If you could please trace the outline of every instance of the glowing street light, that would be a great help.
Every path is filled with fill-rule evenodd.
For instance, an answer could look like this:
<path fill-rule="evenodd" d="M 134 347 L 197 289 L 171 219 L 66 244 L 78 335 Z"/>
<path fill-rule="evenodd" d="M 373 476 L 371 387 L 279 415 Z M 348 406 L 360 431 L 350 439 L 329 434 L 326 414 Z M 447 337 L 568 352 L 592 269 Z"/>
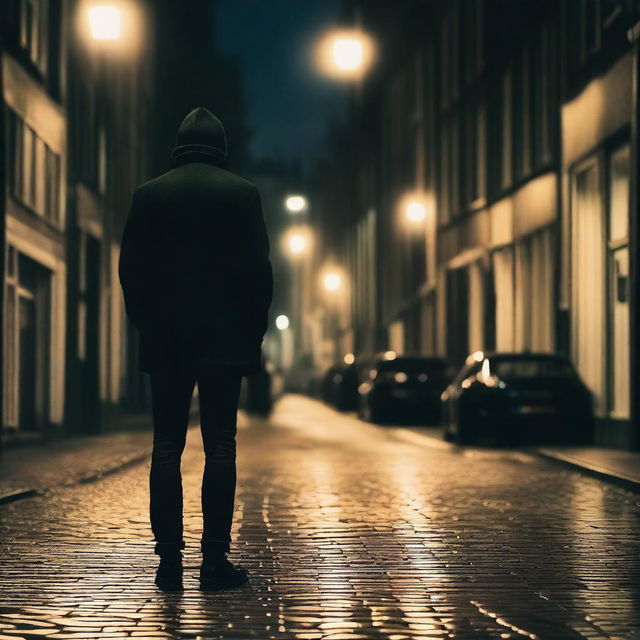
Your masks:
<path fill-rule="evenodd" d="M 317 47 L 316 56 L 318 64 L 321 70 L 328 74 L 341 79 L 351 79 L 356 78 L 364 74 L 373 62 L 374 54 L 373 40 L 364 32 L 355 29 L 344 31 L 334 31 L 327 34 L 321 39 Z"/>
<path fill-rule="evenodd" d="M 285 202 L 285 206 L 287 210 L 293 213 L 298 213 L 306 210 L 307 206 L 307 201 L 305 197 L 300 195 L 291 195 L 286 198 Z"/>
<path fill-rule="evenodd" d="M 424 203 L 419 201 L 411 201 L 407 203 L 405 210 L 405 214 L 407 219 L 410 223 L 419 223 L 423 222 L 426 218 L 426 207 Z"/>
<path fill-rule="evenodd" d="M 283 250 L 290 255 L 297 258 L 303 254 L 308 253 L 311 248 L 313 236 L 308 225 L 295 225 L 287 230 L 283 237 Z"/>
<path fill-rule="evenodd" d="M 347 72 L 354 71 L 358 69 L 362 66 L 364 58 L 364 48 L 361 40 L 353 38 L 340 38 L 333 41 L 332 52 L 333 60 L 335 65 L 339 70 Z"/>
<path fill-rule="evenodd" d="M 104 3 L 106 4 L 96 4 L 88 7 L 87 12 L 91 37 L 95 40 L 117 40 L 121 38 L 123 26 L 123 13 L 122 8 L 116 5 Z"/>
<path fill-rule="evenodd" d="M 433 197 L 428 193 L 420 191 L 412 191 L 404 195 L 400 200 L 398 204 L 398 214 L 406 226 L 415 230 L 420 228 L 434 212 L 434 206 Z"/>
<path fill-rule="evenodd" d="M 281 331 L 288 329 L 290 325 L 289 319 L 286 315 L 282 314 L 282 315 L 277 316 L 275 320 L 276 328 Z"/>
<path fill-rule="evenodd" d="M 306 242 L 304 236 L 300 234 L 293 234 L 289 240 L 289 247 L 290 251 L 294 254 L 300 254 L 305 250 L 306 246 Z"/>
<path fill-rule="evenodd" d="M 340 275 L 334 272 L 330 272 L 325 275 L 323 280 L 324 286 L 327 291 L 337 291 L 340 287 L 342 281 Z"/>

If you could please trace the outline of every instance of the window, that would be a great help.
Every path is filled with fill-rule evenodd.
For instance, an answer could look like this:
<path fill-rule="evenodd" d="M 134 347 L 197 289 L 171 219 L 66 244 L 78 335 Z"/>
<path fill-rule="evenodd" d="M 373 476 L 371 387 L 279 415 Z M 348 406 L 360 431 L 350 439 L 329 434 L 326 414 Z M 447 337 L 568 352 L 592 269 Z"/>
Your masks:
<path fill-rule="evenodd" d="M 15 199 L 46 219 L 57 225 L 60 223 L 61 158 L 12 110 L 8 110 L 9 180 L 11 193 Z"/>
<path fill-rule="evenodd" d="M 22 188 L 18 195 L 23 202 L 33 209 L 35 197 L 35 135 L 32 129 L 27 126 L 23 126 L 23 155 L 22 159 L 23 171 L 23 177 Z"/>
<path fill-rule="evenodd" d="M 475 103 L 471 103 L 468 116 L 468 125 L 469 129 L 467 139 L 469 146 L 467 150 L 468 157 L 467 168 L 467 176 L 468 198 L 469 203 L 474 206 L 480 206 L 485 196 L 485 172 L 486 168 L 485 147 L 486 140 L 485 127 L 485 109 L 483 104 Z"/>
<path fill-rule="evenodd" d="M 441 138 L 442 160 L 440 167 L 441 174 L 440 179 L 441 201 L 439 208 L 441 215 L 441 223 L 447 223 L 451 216 L 451 205 L 449 195 L 449 186 L 451 178 L 450 161 L 451 154 L 450 151 L 450 123 L 445 120 L 440 135 Z"/>
<path fill-rule="evenodd" d="M 630 331 L 630 316 L 629 273 L 630 261 L 628 239 L 629 198 L 630 178 L 630 148 L 628 144 L 617 150 L 610 156 L 609 163 L 610 191 L 608 216 L 609 220 L 608 265 L 609 272 L 608 317 L 608 327 L 610 358 L 608 370 L 609 392 L 608 410 L 610 416 L 619 419 L 628 419 L 630 415 L 630 354 L 631 350 Z"/>
<path fill-rule="evenodd" d="M 12 110 L 8 110 L 8 133 L 9 165 L 9 173 L 10 189 L 14 196 L 21 197 L 23 180 L 22 169 L 23 147 L 24 137 L 22 120 Z"/>
<path fill-rule="evenodd" d="M 521 144 L 520 175 L 527 175 L 532 169 L 531 159 L 532 141 L 533 133 L 532 129 L 533 121 L 531 110 L 531 52 L 530 47 L 524 47 L 522 55 L 522 59 L 520 88 L 521 92 L 520 99 L 520 109 L 519 128 L 521 133 L 520 138 Z"/>
<path fill-rule="evenodd" d="M 47 145 L 46 150 L 46 186 L 45 207 L 44 211 L 45 217 L 56 225 L 60 225 L 60 181 L 61 177 L 60 162 L 60 156 L 53 152 Z"/>
<path fill-rule="evenodd" d="M 97 174 L 97 186 L 99 193 L 104 194 L 106 193 L 107 185 L 107 142 L 106 131 L 104 125 L 101 125 L 99 129 L 98 138 L 98 156 L 97 161 L 98 165 Z"/>
<path fill-rule="evenodd" d="M 558 358 L 512 357 L 514 358 L 497 358 L 493 360 L 492 365 L 493 371 L 498 378 L 507 380 L 517 378 L 552 377 L 571 377 L 575 376 L 575 371 L 570 363 L 566 360 Z"/>
<path fill-rule="evenodd" d="M 509 67 L 506 71 L 503 77 L 502 88 L 502 177 L 501 186 L 504 188 L 509 187 L 513 179 L 512 170 L 512 140 L 513 130 L 512 123 L 513 111 L 512 104 L 513 100 L 512 83 L 512 71 Z"/>
<path fill-rule="evenodd" d="M 441 52 L 441 104 L 444 108 L 448 104 L 450 99 L 451 61 L 450 51 L 449 47 L 451 38 L 450 35 L 450 21 L 447 15 L 442 18 L 440 46 Z"/>
<path fill-rule="evenodd" d="M 600 5 L 600 0 L 581 0 L 580 21 L 581 34 L 580 32 L 581 58 L 584 60 L 594 53 L 600 48 L 601 32 Z"/>
<path fill-rule="evenodd" d="M 450 191 L 449 196 L 451 216 L 454 216 L 458 214 L 460 207 L 460 197 L 461 181 L 463 174 L 461 170 L 460 155 L 460 119 L 458 113 L 451 119 L 450 140 L 450 176 L 449 185 Z"/>
<path fill-rule="evenodd" d="M 551 128 L 550 119 L 552 104 L 551 80 L 555 71 L 550 63 L 552 59 L 551 50 L 551 35 L 549 25 L 543 25 L 540 36 L 536 75 L 536 102 L 535 106 L 537 123 L 535 139 L 536 143 L 536 163 L 545 165 L 551 158 Z"/>
<path fill-rule="evenodd" d="M 20 0 L 20 44 L 26 51 L 31 61 L 43 74 L 47 72 L 48 26 L 49 22 L 49 0 Z"/>
<path fill-rule="evenodd" d="M 626 145 L 614 153 L 613 153 L 610 159 L 610 170 L 611 192 L 609 211 L 609 240 L 613 242 L 626 241 L 628 234 L 628 221 L 629 213 L 628 204 L 629 192 L 630 150 L 628 145 Z"/>

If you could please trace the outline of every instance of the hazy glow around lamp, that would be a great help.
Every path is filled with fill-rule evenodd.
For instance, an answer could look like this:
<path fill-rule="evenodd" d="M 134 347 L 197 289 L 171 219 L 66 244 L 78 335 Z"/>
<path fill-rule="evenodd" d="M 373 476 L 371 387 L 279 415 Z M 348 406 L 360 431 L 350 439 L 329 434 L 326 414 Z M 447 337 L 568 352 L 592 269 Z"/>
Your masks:
<path fill-rule="evenodd" d="M 287 316 L 285 315 L 279 315 L 278 317 L 277 315 L 275 322 L 277 329 L 281 330 L 281 331 L 285 330 L 289 328 L 289 320 Z"/>

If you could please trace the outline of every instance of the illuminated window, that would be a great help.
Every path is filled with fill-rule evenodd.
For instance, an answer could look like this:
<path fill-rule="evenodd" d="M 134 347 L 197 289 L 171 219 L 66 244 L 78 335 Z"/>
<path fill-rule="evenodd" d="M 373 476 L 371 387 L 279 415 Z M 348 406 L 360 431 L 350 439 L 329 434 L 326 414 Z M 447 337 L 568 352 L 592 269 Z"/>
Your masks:
<path fill-rule="evenodd" d="M 48 27 L 49 13 L 49 0 L 20 0 L 20 44 L 26 51 L 34 65 L 44 74 L 47 70 Z"/>

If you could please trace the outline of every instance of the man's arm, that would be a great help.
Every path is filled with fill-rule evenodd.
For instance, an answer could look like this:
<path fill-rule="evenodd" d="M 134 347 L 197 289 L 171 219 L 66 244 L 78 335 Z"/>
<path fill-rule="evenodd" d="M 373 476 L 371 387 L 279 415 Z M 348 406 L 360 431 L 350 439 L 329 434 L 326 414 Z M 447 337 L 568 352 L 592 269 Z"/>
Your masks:
<path fill-rule="evenodd" d="M 127 315 L 134 326 L 140 329 L 144 323 L 145 317 L 146 271 L 148 262 L 147 249 L 147 241 L 142 224 L 141 212 L 137 192 L 134 192 L 130 209 L 123 232 L 119 260 L 119 277 L 124 296 Z"/>
<path fill-rule="evenodd" d="M 249 245 L 254 268 L 251 275 L 252 283 L 248 289 L 250 297 L 248 301 L 255 316 L 257 330 L 263 337 L 268 327 L 268 312 L 273 298 L 273 273 L 270 258 L 270 243 L 264 219 L 260 195 L 258 189 L 253 189 L 250 196 L 249 211 L 250 223 L 248 227 L 250 231 Z"/>

